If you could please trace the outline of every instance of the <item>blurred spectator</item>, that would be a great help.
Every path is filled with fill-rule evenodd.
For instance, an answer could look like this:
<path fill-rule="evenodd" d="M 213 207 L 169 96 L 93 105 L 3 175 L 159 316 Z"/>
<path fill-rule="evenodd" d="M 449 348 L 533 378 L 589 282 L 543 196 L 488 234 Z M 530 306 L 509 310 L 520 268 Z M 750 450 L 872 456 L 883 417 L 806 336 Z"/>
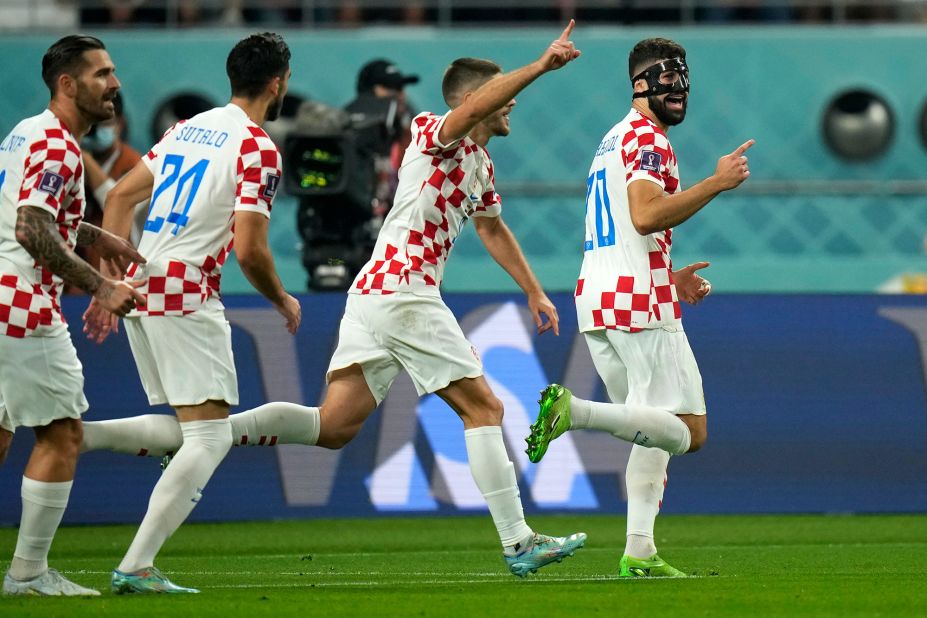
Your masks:
<path fill-rule="evenodd" d="M 53 29 L 73 29 L 77 27 L 79 20 L 79 11 L 77 0 L 0 0 L 0 30 L 21 30 L 30 28 Z"/>
<path fill-rule="evenodd" d="M 338 16 L 339 23 L 344 26 L 357 26 L 374 23 L 400 23 L 408 25 L 417 25 L 426 22 L 426 10 L 422 3 L 414 0 L 406 1 L 398 8 L 383 6 L 365 6 L 364 0 L 344 0 L 339 3 Z"/>
<path fill-rule="evenodd" d="M 706 5 L 703 11 L 703 21 L 712 23 L 721 22 L 786 22 L 792 19 L 792 11 L 788 4 L 788 0 L 710 0 Z"/>
<path fill-rule="evenodd" d="M 101 226 L 106 195 L 123 175 L 130 171 L 141 158 L 140 153 L 123 141 L 123 137 L 128 131 L 121 93 L 114 98 L 115 114 L 113 119 L 96 124 L 81 141 L 85 174 L 86 203 L 84 220 L 94 225 Z M 95 267 L 99 268 L 99 257 L 90 247 L 77 247 L 78 254 Z M 133 230 L 131 240 L 137 244 L 141 226 L 137 224 Z M 146 213 L 144 208 L 140 208 L 138 214 L 143 221 Z M 76 289 L 67 288 L 66 293 L 81 293 Z"/>

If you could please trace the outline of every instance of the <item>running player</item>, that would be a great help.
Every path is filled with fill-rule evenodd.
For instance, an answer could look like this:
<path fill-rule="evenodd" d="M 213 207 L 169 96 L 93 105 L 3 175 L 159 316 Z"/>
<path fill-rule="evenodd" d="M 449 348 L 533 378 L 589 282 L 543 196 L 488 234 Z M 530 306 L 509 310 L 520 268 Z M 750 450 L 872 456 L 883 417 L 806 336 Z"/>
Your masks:
<path fill-rule="evenodd" d="M 73 252 L 76 245 L 93 246 L 104 259 L 142 259 L 130 244 L 82 221 L 85 201 L 79 142 L 93 124 L 114 117 L 113 100 L 120 86 L 113 64 L 101 40 L 86 36 L 66 36 L 51 46 L 42 59 L 42 76 L 52 95 L 47 111 L 19 122 L 0 144 L 0 462 L 4 457 L 16 427 L 33 427 L 37 439 L 22 479 L 22 517 L 13 558 L 3 582 L 4 595 L 99 595 L 98 591 L 75 584 L 47 565 L 48 552 L 69 499 L 82 435 L 81 414 L 89 407 L 83 393 L 83 373 L 58 301 L 65 282 L 92 294 L 102 309 L 123 315 L 145 299 L 128 283 L 107 279 Z"/>
<path fill-rule="evenodd" d="M 673 272 L 670 256 L 673 227 L 686 221 L 720 193 L 737 187 L 750 175 L 745 151 L 753 145 L 752 139 L 719 160 L 714 175 L 681 192 L 676 156 L 666 135 L 668 128 L 682 122 L 688 109 L 689 73 L 684 48 L 667 39 L 649 39 L 639 42 L 630 53 L 629 68 L 633 95 L 631 112 L 605 135 L 597 148 L 587 180 L 584 258 L 575 294 L 579 326 L 585 337 L 597 370 L 613 403 L 582 401 L 561 385 L 552 384 L 542 392 L 540 413 L 527 440 L 530 461 L 541 461 L 551 441 L 570 429 L 604 430 L 633 444 L 626 475 L 628 503 L 627 545 L 618 570 L 621 577 L 648 576 L 680 577 L 685 575 L 665 562 L 658 556 L 653 537 L 654 522 L 662 501 L 668 457 L 698 450 L 707 439 L 706 412 L 700 373 L 682 327 L 679 297 L 694 304 L 710 292 L 710 285 L 694 271 L 709 265 L 703 262 Z"/>
<path fill-rule="evenodd" d="M 536 534 L 525 522 L 513 465 L 507 454 L 501 431 L 502 405 L 485 380 L 478 356 L 440 296 L 439 287 L 451 246 L 469 219 L 490 253 L 524 291 L 539 332 L 558 331 L 558 314 L 530 269 L 515 238 L 501 218 L 501 199 L 494 189 L 493 165 L 486 146 L 492 137 L 510 134 L 508 117 L 515 103 L 514 96 L 544 73 L 561 68 L 581 54 L 568 39 L 574 25 L 572 21 L 537 61 L 505 74 L 494 62 L 470 58 L 456 59 L 445 73 L 441 90 L 451 110 L 443 115 L 422 112 L 412 121 L 412 142 L 404 154 L 394 205 L 381 230 L 372 257 L 353 282 L 340 328 L 338 346 L 329 364 L 327 393 L 320 408 L 274 403 L 243 413 L 240 426 L 257 435 L 279 435 L 282 442 L 313 444 L 336 450 L 349 443 L 386 394 L 399 371 L 406 369 L 420 394 L 437 393 L 462 418 L 472 476 L 487 502 L 502 543 L 506 564 L 519 577 L 568 556 L 585 543 L 585 533 L 560 538 Z M 129 425 L 118 420 L 100 423 L 97 443 L 115 444 L 113 436 L 129 434 Z M 146 432 L 154 442 L 171 435 L 165 420 L 148 417 L 158 429 Z"/>
<path fill-rule="evenodd" d="M 150 258 L 145 267 L 129 269 L 129 279 L 148 278 L 140 289 L 146 300 L 126 319 L 126 330 L 144 388 L 152 405 L 167 403 L 176 411 L 184 443 L 154 488 L 147 513 L 129 549 L 112 576 L 112 590 L 117 593 L 146 592 L 191 593 L 197 590 L 174 585 L 153 566 L 160 547 L 187 517 L 201 497 L 204 487 L 232 444 L 228 407 L 238 403 L 237 380 L 232 355 L 229 327 L 219 295 L 221 268 L 234 244 L 240 267 L 253 286 L 281 313 L 291 334 L 297 330 L 301 319 L 299 303 L 283 289 L 267 245 L 268 220 L 281 175 L 280 153 L 260 125 L 278 117 L 290 76 L 290 51 L 280 35 L 265 33 L 245 37 L 230 51 L 226 67 L 233 92 L 230 103 L 176 124 L 109 193 L 104 211 L 104 228 L 128 239 L 135 205 L 150 197 L 149 212 L 139 249 Z M 87 313 L 89 330 L 99 329 L 99 312 L 92 306 Z"/>

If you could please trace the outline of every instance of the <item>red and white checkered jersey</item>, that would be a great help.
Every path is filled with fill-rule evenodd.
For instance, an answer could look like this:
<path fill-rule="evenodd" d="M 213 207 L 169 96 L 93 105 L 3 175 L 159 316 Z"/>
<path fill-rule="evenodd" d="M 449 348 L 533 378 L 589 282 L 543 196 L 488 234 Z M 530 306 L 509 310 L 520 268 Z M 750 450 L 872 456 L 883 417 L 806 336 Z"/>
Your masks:
<path fill-rule="evenodd" d="M 71 249 L 76 245 L 77 229 L 82 219 L 85 204 L 82 163 L 79 144 L 69 130 L 49 109 L 40 114 L 21 121 L 0 144 L 0 334 L 20 338 L 31 335 L 43 336 L 63 322 L 59 302 L 63 281 L 34 260 L 14 237 L 18 207 L 33 206 L 49 213 L 54 219 L 58 232 Z"/>
<path fill-rule="evenodd" d="M 219 293 L 221 268 L 233 246 L 235 212 L 248 211 L 269 216 L 281 176 L 281 156 L 276 146 L 264 131 L 249 119 L 245 112 L 234 103 L 202 113 L 171 128 L 143 159 L 155 178 L 148 215 L 138 249 L 148 261 L 147 265 L 131 267 L 127 276 L 136 279 L 147 277 L 149 282 L 138 290 L 146 296 L 146 304 L 137 308 L 133 315 L 185 315 L 195 312 L 210 297 Z"/>
<path fill-rule="evenodd" d="M 440 116 L 426 112 L 415 117 L 411 124 L 412 140 L 405 152 L 399 172 L 399 181 L 393 205 L 382 226 L 371 258 L 356 277 L 348 293 L 358 294 L 385 294 L 401 292 L 430 296 L 440 296 L 439 288 L 448 256 L 456 238 L 469 218 L 482 216 L 495 217 L 501 214 L 501 197 L 495 192 L 493 164 L 488 152 L 467 137 L 447 145 L 440 144 L 439 130 L 450 113 Z"/>
<path fill-rule="evenodd" d="M 644 180 L 658 184 L 667 195 L 678 192 L 680 183 L 676 157 L 666 135 L 657 125 L 634 109 L 607 133 L 597 148 L 587 180 L 584 257 L 575 295 L 579 329 L 584 332 L 603 329 L 618 329 L 633 332 L 643 329 L 681 324 L 681 313 L 677 293 L 673 280 L 671 259 L 672 229 L 641 236 L 631 222 L 627 188 L 633 181 Z"/>

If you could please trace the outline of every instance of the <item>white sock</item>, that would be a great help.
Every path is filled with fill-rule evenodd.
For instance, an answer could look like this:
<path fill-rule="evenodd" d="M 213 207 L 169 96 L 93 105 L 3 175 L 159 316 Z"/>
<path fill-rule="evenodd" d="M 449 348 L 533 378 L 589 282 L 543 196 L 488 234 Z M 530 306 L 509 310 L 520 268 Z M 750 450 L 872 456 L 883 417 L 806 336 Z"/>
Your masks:
<path fill-rule="evenodd" d="M 132 573 L 154 565 L 154 559 L 161 547 L 188 516 L 202 496 L 202 492 L 214 472 L 231 447 L 231 432 L 229 419 L 181 422 L 184 440 L 182 445 L 154 488 L 146 514 L 132 543 L 117 570 L 127 573 Z"/>
<path fill-rule="evenodd" d="M 229 416 L 232 427 L 233 445 L 266 446 L 273 446 L 277 444 L 295 444 L 316 445 L 320 430 L 320 413 L 318 407 L 308 407 L 286 402 L 271 402 L 250 410 Z"/>
<path fill-rule="evenodd" d="M 621 439 L 638 445 L 659 449 L 678 455 L 686 453 L 690 447 L 691 437 L 688 426 L 674 414 L 665 410 L 646 406 L 596 402 L 580 399 L 574 396 L 571 400 L 571 429 L 588 429 L 606 431 Z"/>
<path fill-rule="evenodd" d="M 465 439 L 471 473 L 476 484 L 486 501 L 506 553 L 517 554 L 532 541 L 534 533 L 525 521 L 523 510 L 513 464 L 508 458 L 502 435 L 502 428 L 498 426 L 485 426 L 464 431 Z"/>
<path fill-rule="evenodd" d="M 646 448 L 635 444 L 632 448 L 625 474 L 628 505 L 626 554 L 635 558 L 648 558 L 657 552 L 654 540 L 654 524 L 662 503 L 665 488 L 667 467 L 670 457 L 666 451 L 655 448 Z"/>
<path fill-rule="evenodd" d="M 22 503 L 21 522 L 13 558 L 9 570 L 10 577 L 22 581 L 29 580 L 41 575 L 48 569 L 47 558 L 55 533 L 60 523 L 67 505 L 73 481 L 59 482 L 46 482 L 34 480 L 23 476 L 21 489 Z"/>
<path fill-rule="evenodd" d="M 180 426 L 174 416 L 161 414 L 149 414 L 127 418 L 83 423 L 83 440 L 81 446 L 81 452 L 96 450 L 105 450 L 141 456 L 159 457 L 177 452 L 184 441 Z"/>

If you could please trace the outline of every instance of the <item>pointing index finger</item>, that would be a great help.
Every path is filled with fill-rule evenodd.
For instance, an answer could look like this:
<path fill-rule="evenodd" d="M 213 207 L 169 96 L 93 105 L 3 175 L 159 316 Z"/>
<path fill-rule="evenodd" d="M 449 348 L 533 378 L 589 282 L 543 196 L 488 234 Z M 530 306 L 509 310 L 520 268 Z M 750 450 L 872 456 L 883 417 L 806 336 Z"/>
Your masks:
<path fill-rule="evenodd" d="M 740 146 L 732 153 L 736 156 L 740 156 L 755 144 L 755 139 L 750 139 Z"/>
<path fill-rule="evenodd" d="M 565 41 L 569 40 L 570 35 L 572 32 L 575 25 L 575 20 L 571 19 L 569 23 L 564 30 L 560 36 L 558 40 L 561 41 Z"/>

